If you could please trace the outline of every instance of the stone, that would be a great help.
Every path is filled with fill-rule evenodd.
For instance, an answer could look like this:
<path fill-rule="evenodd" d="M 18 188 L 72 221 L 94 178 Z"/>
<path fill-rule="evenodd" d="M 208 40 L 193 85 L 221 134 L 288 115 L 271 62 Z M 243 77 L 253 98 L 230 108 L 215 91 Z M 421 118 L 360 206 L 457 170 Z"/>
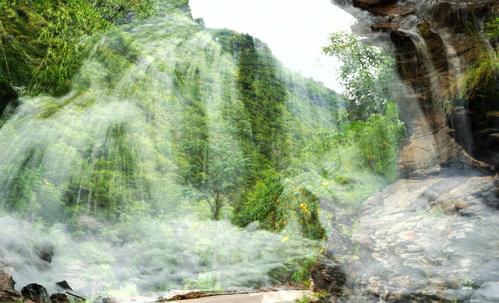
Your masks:
<path fill-rule="evenodd" d="M 1 271 L 0 272 L 0 289 L 5 290 L 14 290 L 15 283 L 11 276 L 8 274 Z"/>
<path fill-rule="evenodd" d="M 470 303 L 492 303 L 499 302 L 499 282 L 489 282 L 484 284 L 475 292 L 471 298 Z"/>
<path fill-rule="evenodd" d="M 442 169 L 441 170 L 441 166 L 438 165 L 436 166 L 425 169 L 420 169 L 416 170 L 410 174 L 410 178 L 419 179 L 424 179 L 431 176 L 436 176 L 440 174 Z"/>
<path fill-rule="evenodd" d="M 70 301 L 67 295 L 62 293 L 55 293 L 57 294 L 52 294 L 50 297 L 50 302 L 53 303 L 70 303 Z"/>
<path fill-rule="evenodd" d="M 15 283 L 11 276 L 0 269 L 0 302 L 13 302 L 19 299 L 20 299 L 20 294 L 14 289 Z"/>
<path fill-rule="evenodd" d="M 409 136 L 402 147 L 400 159 L 404 175 L 418 169 L 426 168 L 460 157 L 461 152 L 456 152 L 455 145 L 459 145 L 472 157 L 491 166 L 499 167 L 499 136 L 496 132 L 483 137 L 482 130 L 499 127 L 499 116 L 496 101 L 499 97 L 499 85 L 492 88 L 479 88 L 474 92 L 465 92 L 465 86 L 461 83 L 467 72 L 474 68 L 477 60 L 487 49 L 482 42 L 477 43 L 478 29 L 469 28 L 469 24 L 481 24 L 487 15 L 494 16 L 499 9 L 499 2 L 491 0 L 461 1 L 428 1 L 333 0 L 359 19 L 359 25 L 352 29 L 362 36 L 366 36 L 366 29 L 377 32 L 366 38 L 378 41 L 389 38 L 393 44 L 385 46 L 394 52 L 400 78 L 409 88 L 408 96 L 413 94 L 421 96 L 403 103 L 400 109 L 413 105 L 409 115 L 401 115 L 402 120 L 406 123 Z M 455 112 L 449 117 L 441 107 L 445 105 L 462 105 L 462 112 Z M 441 128 L 448 126 L 454 130 L 440 133 Z M 350 4 L 361 10 L 349 9 Z M 422 110 L 423 120 L 417 113 Z M 426 121 L 428 126 L 421 125 L 421 121 Z"/>
<path fill-rule="evenodd" d="M 400 25 L 392 22 L 381 22 L 379 23 L 378 23 L 371 25 L 371 30 L 376 31 L 390 31 L 399 29 Z"/>
<path fill-rule="evenodd" d="M 48 244 L 44 245 L 43 245 L 36 248 L 36 252 L 40 259 L 48 263 L 51 263 L 54 255 L 54 247 Z"/>
<path fill-rule="evenodd" d="M 367 9 L 371 8 L 388 4 L 392 4 L 398 1 L 396 0 L 353 0 L 353 5 L 360 8 Z"/>
<path fill-rule="evenodd" d="M 457 212 L 458 211 L 468 209 L 468 206 L 466 202 L 462 201 L 456 201 L 454 206 Z"/>
<path fill-rule="evenodd" d="M 56 282 L 56 285 L 62 289 L 65 290 L 72 290 L 71 286 L 69 284 L 65 279 L 64 281 Z"/>
<path fill-rule="evenodd" d="M 50 303 L 49 298 L 47 290 L 41 285 L 34 283 L 27 285 L 21 289 L 21 294 L 23 298 L 28 299 L 36 303 Z"/>
<path fill-rule="evenodd" d="M 343 294 L 346 282 L 346 275 L 343 269 L 340 265 L 335 262 L 330 261 L 328 262 L 320 262 L 315 265 L 312 269 L 311 274 L 311 278 L 313 282 L 313 291 L 318 292 L 325 291 L 334 296 L 340 296 Z"/>
<path fill-rule="evenodd" d="M 412 14 L 416 12 L 416 8 L 414 6 L 410 5 L 386 5 L 388 6 L 376 7 L 370 9 L 370 12 L 376 15 L 395 17 L 404 16 Z"/>
<path fill-rule="evenodd" d="M 493 133 L 488 136 L 487 143 L 490 145 L 499 145 L 499 133 Z"/>

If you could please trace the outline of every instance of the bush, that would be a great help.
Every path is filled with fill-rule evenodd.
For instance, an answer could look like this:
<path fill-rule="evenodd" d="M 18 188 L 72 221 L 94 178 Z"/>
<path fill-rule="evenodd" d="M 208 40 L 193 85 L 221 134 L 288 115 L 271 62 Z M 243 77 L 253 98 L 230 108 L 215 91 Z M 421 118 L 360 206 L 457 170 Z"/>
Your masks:
<path fill-rule="evenodd" d="M 269 170 L 262 173 L 262 178 L 257 181 L 253 187 L 247 194 L 244 201 L 235 216 L 234 222 L 241 226 L 246 226 L 253 222 L 258 221 L 263 229 L 274 231 L 280 231 L 288 224 L 288 206 L 282 195 L 284 188 L 281 182 L 281 178 L 278 172 L 274 170 Z"/>
<path fill-rule="evenodd" d="M 361 157 L 366 166 L 370 168 L 375 173 L 384 176 L 387 180 L 392 181 L 396 179 L 398 175 L 397 158 L 398 146 L 403 134 L 404 128 L 402 123 L 398 118 L 397 106 L 393 103 L 387 105 L 386 115 L 375 114 L 365 121 L 360 121 L 352 122 L 348 127 L 348 131 L 352 141 L 359 147 Z"/>

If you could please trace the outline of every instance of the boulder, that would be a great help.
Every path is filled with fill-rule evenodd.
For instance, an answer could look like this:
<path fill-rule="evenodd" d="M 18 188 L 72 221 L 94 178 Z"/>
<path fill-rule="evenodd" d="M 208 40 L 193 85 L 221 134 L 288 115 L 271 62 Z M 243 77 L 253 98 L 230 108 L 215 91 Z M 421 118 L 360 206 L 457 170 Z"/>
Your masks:
<path fill-rule="evenodd" d="M 335 270 L 320 268 L 321 279 L 314 279 L 314 283 L 323 280 L 332 285 L 338 281 L 342 282 L 346 279 L 351 302 L 371 296 L 385 302 L 458 302 L 470 300 L 475 289 L 492 281 L 499 281 L 499 258 L 490 252 L 499 251 L 497 232 L 499 228 L 499 209 L 491 206 L 498 201 L 495 191 L 494 177 L 470 171 L 464 175 L 447 168 L 443 168 L 439 175 L 428 174 L 425 179 L 410 179 L 400 180 L 367 200 L 357 220 L 356 227 L 352 234 L 351 250 L 342 255 L 340 250 L 335 251 L 335 259 L 340 260 L 344 275 L 338 277 Z M 490 285 L 482 291 L 476 294 L 474 298 L 488 296 L 496 290 Z M 332 233 L 341 233 L 340 229 Z"/>
<path fill-rule="evenodd" d="M 54 248 L 52 245 L 48 244 L 44 244 L 37 247 L 36 248 L 36 253 L 40 259 L 48 263 L 51 263 L 54 255 Z"/>
<path fill-rule="evenodd" d="M 69 284 L 66 280 L 62 280 L 64 281 L 56 282 L 56 285 L 63 290 L 72 290 L 71 286 Z"/>
<path fill-rule="evenodd" d="M 499 302 L 499 282 L 490 282 L 483 284 L 473 295 L 470 301 L 470 303 L 488 303 Z"/>
<path fill-rule="evenodd" d="M 28 299 L 34 302 L 39 303 L 50 303 L 49 298 L 47 290 L 41 285 L 34 283 L 27 285 L 21 289 L 21 294 L 23 298 Z"/>

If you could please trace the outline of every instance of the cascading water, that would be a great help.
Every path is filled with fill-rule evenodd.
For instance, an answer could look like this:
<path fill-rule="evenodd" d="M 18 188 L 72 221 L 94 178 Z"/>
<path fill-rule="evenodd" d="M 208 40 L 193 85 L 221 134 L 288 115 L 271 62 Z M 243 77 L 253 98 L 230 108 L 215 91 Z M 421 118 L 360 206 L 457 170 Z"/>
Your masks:
<path fill-rule="evenodd" d="M 235 227 L 225 219 L 218 221 L 209 220 L 215 206 L 206 202 L 212 195 L 223 196 L 225 189 L 242 180 L 248 165 L 245 147 L 239 138 L 252 131 L 246 120 L 250 110 L 241 100 L 237 79 L 240 66 L 233 53 L 221 42 L 226 36 L 207 30 L 184 14 L 161 14 L 153 18 L 124 26 L 107 34 L 98 42 L 76 78 L 71 93 L 61 98 L 42 96 L 22 99 L 22 104 L 0 129 L 0 141 L 8 142 L 0 152 L 0 200 L 3 214 L 0 220 L 0 260 L 10 270 L 19 286 L 38 281 L 54 292 L 56 281 L 67 280 L 74 289 L 88 296 L 99 294 L 144 294 L 183 288 L 210 289 L 263 286 L 273 283 L 268 272 L 296 258 L 305 258 L 315 253 L 317 241 L 303 239 L 292 223 L 279 234 L 258 229 L 254 224 L 245 229 Z M 313 129 L 335 129 L 336 96 L 330 91 L 286 71 L 274 63 L 285 86 L 286 137 L 304 139 Z M 190 179 L 183 177 L 194 170 L 192 163 L 199 163 L 200 173 Z M 201 161 L 187 157 L 200 151 L 202 155 Z M 259 57 L 270 55 L 259 45 Z"/>

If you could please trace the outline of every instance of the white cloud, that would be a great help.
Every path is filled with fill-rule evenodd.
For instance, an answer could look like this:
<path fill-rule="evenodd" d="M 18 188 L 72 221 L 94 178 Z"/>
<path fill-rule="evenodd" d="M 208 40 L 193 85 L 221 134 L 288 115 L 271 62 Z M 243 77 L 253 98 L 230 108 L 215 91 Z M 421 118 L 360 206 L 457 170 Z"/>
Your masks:
<path fill-rule="evenodd" d="M 325 85 L 336 90 L 341 90 L 336 80 L 338 62 L 322 54 L 322 48 L 327 44 L 329 33 L 336 31 L 350 31 L 350 27 L 354 22 L 354 18 L 339 8 L 335 6 L 328 0 L 190 0 L 190 4 L 194 18 L 203 18 L 207 27 L 218 28 L 228 28 L 243 33 L 248 33 L 260 39 L 268 44 L 275 56 L 291 69 L 299 72 L 304 75 L 325 83 Z"/>

